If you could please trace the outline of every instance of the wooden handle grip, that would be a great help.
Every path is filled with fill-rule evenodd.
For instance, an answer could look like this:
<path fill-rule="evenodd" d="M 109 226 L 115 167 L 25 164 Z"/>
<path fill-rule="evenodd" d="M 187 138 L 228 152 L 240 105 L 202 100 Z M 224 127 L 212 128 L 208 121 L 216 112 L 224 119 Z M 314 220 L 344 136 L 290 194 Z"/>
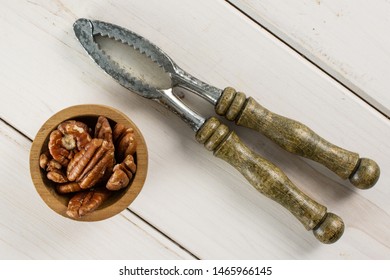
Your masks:
<path fill-rule="evenodd" d="M 291 212 L 304 226 L 308 230 L 312 230 L 317 239 L 326 244 L 332 243 L 338 240 L 343 233 L 344 229 L 343 221 L 337 215 L 327 212 L 327 208 L 315 201 L 298 189 L 280 169 L 270 162 L 252 151 L 239 139 L 235 132 L 229 130 L 227 126 L 222 124 L 215 118 L 209 118 L 196 134 L 197 141 L 203 144 L 207 150 L 213 151 L 215 156 L 224 160 L 237 169 L 255 188 L 266 196 L 279 203 Z"/>
<path fill-rule="evenodd" d="M 262 133 L 284 149 L 292 153 L 305 157 L 322 164 L 335 173 L 343 179 L 349 179 L 354 186 L 361 189 L 367 189 L 373 186 L 378 180 L 380 173 L 379 167 L 375 161 L 365 158 L 359 158 L 358 154 L 344 149 L 332 144 L 321 137 L 309 128 L 301 123 L 276 114 L 268 110 L 259 104 L 251 97 L 247 98 L 244 93 L 237 92 L 232 88 L 228 87 L 223 92 L 215 108 L 217 114 L 225 116 L 228 120 L 235 121 L 237 125 L 251 128 Z"/>

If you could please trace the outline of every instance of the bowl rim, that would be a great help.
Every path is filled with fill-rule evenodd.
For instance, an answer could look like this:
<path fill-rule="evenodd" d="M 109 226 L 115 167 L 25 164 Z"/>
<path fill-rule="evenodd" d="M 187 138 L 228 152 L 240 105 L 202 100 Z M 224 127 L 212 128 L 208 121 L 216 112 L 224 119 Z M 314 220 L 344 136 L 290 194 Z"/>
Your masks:
<path fill-rule="evenodd" d="M 100 221 L 114 216 L 126 209 L 135 199 L 142 189 L 146 179 L 148 166 L 148 153 L 145 140 L 141 132 L 134 122 L 126 115 L 118 110 L 109 106 L 96 104 L 82 104 L 65 108 L 51 116 L 40 128 L 35 137 L 31 147 L 29 160 L 31 177 L 36 190 L 44 202 L 54 211 L 64 217 L 78 221 Z M 74 219 L 66 215 L 67 206 L 61 202 L 64 196 L 58 194 L 53 187 L 47 185 L 43 178 L 43 172 L 39 165 L 39 158 L 50 134 L 59 124 L 65 120 L 96 117 L 102 115 L 116 123 L 122 123 L 126 125 L 130 125 L 134 130 L 137 143 L 136 153 L 137 161 L 137 171 L 130 185 L 126 188 L 119 191 L 124 193 L 114 202 L 102 208 L 98 208 L 93 212 L 78 219 Z"/>

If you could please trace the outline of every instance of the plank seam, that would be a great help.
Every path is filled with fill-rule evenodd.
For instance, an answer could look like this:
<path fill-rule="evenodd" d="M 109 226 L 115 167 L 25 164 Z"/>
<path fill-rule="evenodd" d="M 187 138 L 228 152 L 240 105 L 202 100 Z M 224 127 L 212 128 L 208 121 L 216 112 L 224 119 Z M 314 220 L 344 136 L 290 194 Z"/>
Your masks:
<path fill-rule="evenodd" d="M 22 131 L 18 129 L 13 125 L 9 122 L 2 118 L 0 118 L 0 121 L 14 130 L 26 139 L 31 142 L 33 142 L 33 140 L 28 136 L 22 132 Z"/>
<path fill-rule="evenodd" d="M 365 103 L 376 111 L 390 121 L 390 116 L 389 116 L 381 110 L 362 97 L 356 92 L 347 85 L 340 80 L 335 77 L 313 61 L 301 52 L 289 44 L 288 42 L 281 38 L 276 34 L 257 20 L 229 0 L 225 0 L 225 2 L 242 14 L 254 23 L 261 27 L 263 29 L 283 44 L 296 53 L 302 57 L 308 62 L 327 76 L 329 77 L 350 92 Z"/>
<path fill-rule="evenodd" d="M 193 257 L 198 260 L 201 260 L 201 258 L 196 255 L 188 249 L 176 241 L 160 230 L 156 227 L 147 222 L 146 220 L 139 215 L 130 209 L 128 207 L 127 209 L 130 213 L 134 215 L 142 221 L 146 223 L 152 228 L 170 241 L 184 251 Z"/>

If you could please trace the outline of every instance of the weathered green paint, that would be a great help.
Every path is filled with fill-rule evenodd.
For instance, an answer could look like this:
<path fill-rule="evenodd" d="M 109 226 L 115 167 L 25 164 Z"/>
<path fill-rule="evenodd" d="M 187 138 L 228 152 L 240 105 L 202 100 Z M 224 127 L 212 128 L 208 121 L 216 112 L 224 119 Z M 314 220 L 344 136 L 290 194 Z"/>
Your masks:
<path fill-rule="evenodd" d="M 316 237 L 323 243 L 334 243 L 342 234 L 344 226 L 340 218 L 334 214 L 330 215 L 325 207 L 312 199 L 296 187 L 282 171 L 272 163 L 255 153 L 246 146 L 233 131 L 229 131 L 226 125 L 221 124 L 216 118 L 209 118 L 196 134 L 196 138 L 199 142 L 203 143 L 208 150 L 213 151 L 215 156 L 224 160 L 234 167 L 259 191 L 266 196 L 279 203 L 291 212 L 304 226 L 308 230 L 313 230 Z M 326 226 L 321 225 L 326 221 Z"/>
<path fill-rule="evenodd" d="M 349 179 L 354 186 L 361 189 L 367 189 L 367 186 L 372 186 L 376 183 L 379 178 L 380 174 L 380 169 L 376 162 L 370 159 L 364 158 L 362 158 L 358 164 L 358 166 L 355 172 L 351 175 Z"/>
<path fill-rule="evenodd" d="M 260 132 L 269 138 L 284 149 L 290 152 L 310 159 L 322 164 L 343 179 L 350 179 L 351 183 L 357 187 L 363 189 L 371 188 L 378 180 L 380 173 L 379 166 L 372 160 L 365 160 L 363 166 L 358 154 L 339 147 L 325 140 L 305 125 L 301 123 L 279 115 L 268 110 L 259 104 L 252 97 L 246 98 L 243 93 L 236 93 L 233 88 L 228 87 L 224 91 L 217 103 L 216 112 L 221 115 L 225 115 L 228 120 L 235 120 L 237 125 L 247 127 Z"/>
<path fill-rule="evenodd" d="M 216 112 L 220 115 L 224 115 L 226 113 L 232 102 L 236 93 L 236 91 L 232 88 L 229 87 L 224 90 L 215 107 Z"/>
<path fill-rule="evenodd" d="M 225 116 L 228 120 L 232 121 L 235 120 L 238 115 L 241 111 L 244 104 L 246 100 L 246 98 L 245 94 L 241 92 L 237 92 L 230 106 L 227 111 Z"/>
<path fill-rule="evenodd" d="M 336 241 L 341 237 L 344 231 L 344 224 L 341 218 L 336 215 L 332 213 L 327 213 L 322 223 L 321 223 L 314 229 L 313 230 L 315 237 L 323 243 L 328 244 L 334 243 Z"/>

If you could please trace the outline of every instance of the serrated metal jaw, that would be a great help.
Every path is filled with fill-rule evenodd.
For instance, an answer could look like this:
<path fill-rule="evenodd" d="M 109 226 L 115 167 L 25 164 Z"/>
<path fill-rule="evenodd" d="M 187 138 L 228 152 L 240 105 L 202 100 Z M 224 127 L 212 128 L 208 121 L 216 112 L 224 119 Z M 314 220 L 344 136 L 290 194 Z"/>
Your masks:
<path fill-rule="evenodd" d="M 175 65 L 167 55 L 156 46 L 144 38 L 126 29 L 112 24 L 94 20 L 82 19 L 78 19 L 74 24 L 73 28 L 77 38 L 90 56 L 102 69 L 124 87 L 146 98 L 153 99 L 159 99 L 163 94 L 161 90 L 144 82 L 138 77 L 133 76 L 116 62 L 109 57 L 99 46 L 95 39 L 95 36 L 105 36 L 112 39 L 131 46 L 141 54 L 143 54 L 166 72 L 170 80 L 171 74 L 175 74 Z"/>
<path fill-rule="evenodd" d="M 173 93 L 173 89 L 178 87 L 183 88 L 198 95 L 211 103 L 215 105 L 222 93 L 221 90 L 201 81 L 183 70 L 174 63 L 169 56 L 165 54 L 162 50 L 146 39 L 131 31 L 113 24 L 108 23 L 95 20 L 79 19 L 74 24 L 74 32 L 81 44 L 93 60 L 107 73 L 116 80 L 119 84 L 143 97 L 154 100 L 166 107 L 177 115 L 195 131 L 198 131 L 206 119 L 187 106 Z M 149 64 L 149 68 L 140 64 L 127 67 L 119 64 L 121 59 L 117 54 L 124 44 L 133 47 L 127 49 L 132 57 L 140 57 L 145 64 Z M 109 38 L 114 39 L 109 41 L 120 42 L 116 49 L 111 55 L 117 57 L 111 59 L 110 55 L 101 49 L 98 41 L 102 38 Z M 136 68 L 140 67 L 143 71 L 137 72 Z M 155 75 L 149 74 L 155 70 Z"/>

